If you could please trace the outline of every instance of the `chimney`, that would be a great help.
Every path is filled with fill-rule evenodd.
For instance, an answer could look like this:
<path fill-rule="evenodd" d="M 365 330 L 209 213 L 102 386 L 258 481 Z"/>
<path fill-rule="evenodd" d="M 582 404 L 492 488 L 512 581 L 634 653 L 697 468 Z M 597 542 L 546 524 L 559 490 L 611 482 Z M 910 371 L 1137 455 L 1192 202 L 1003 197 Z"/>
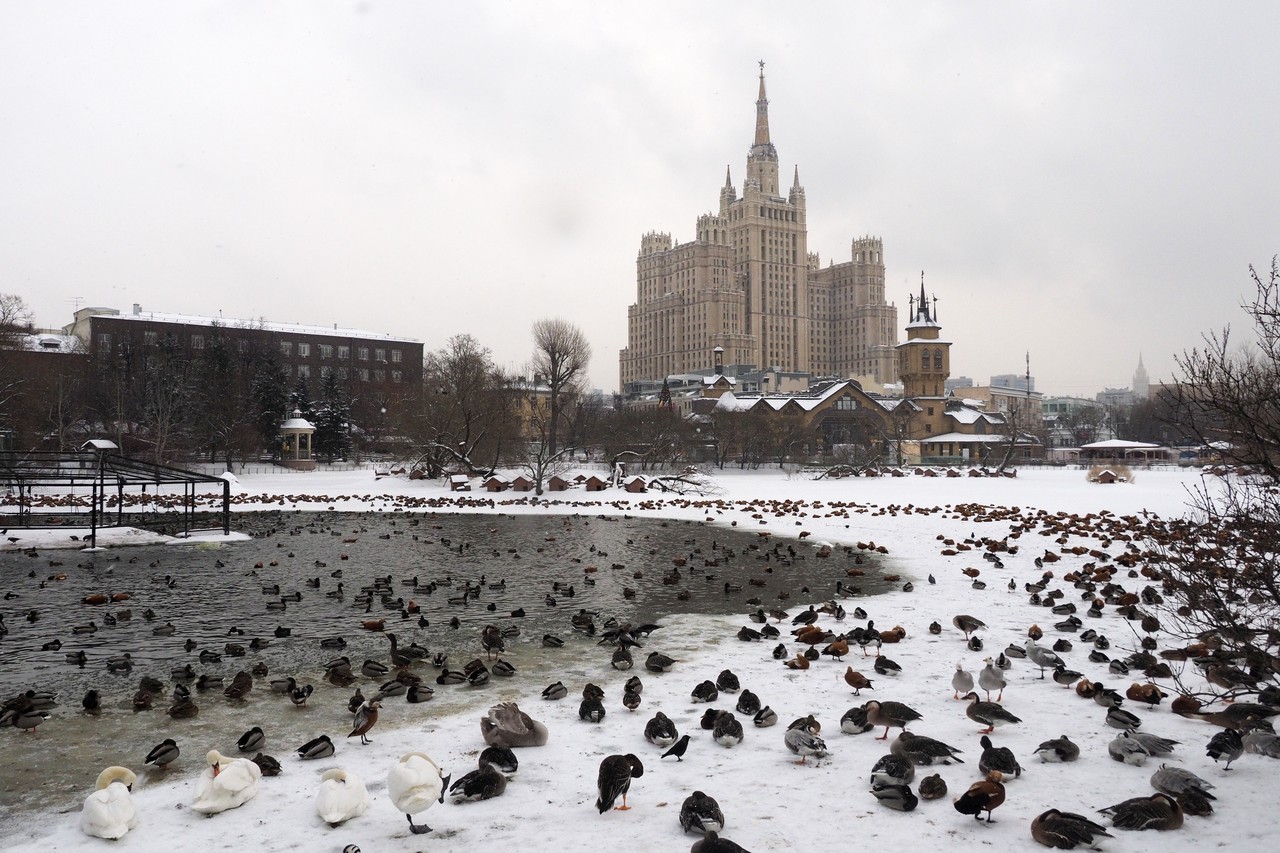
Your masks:
<path fill-rule="evenodd" d="M 723 375 L 723 356 L 724 350 L 721 346 L 716 346 L 713 351 L 714 355 L 714 375 Z"/>
<path fill-rule="evenodd" d="M 133 303 L 132 308 L 132 314 L 135 316 L 139 316 L 141 312 L 141 305 L 138 303 Z"/>

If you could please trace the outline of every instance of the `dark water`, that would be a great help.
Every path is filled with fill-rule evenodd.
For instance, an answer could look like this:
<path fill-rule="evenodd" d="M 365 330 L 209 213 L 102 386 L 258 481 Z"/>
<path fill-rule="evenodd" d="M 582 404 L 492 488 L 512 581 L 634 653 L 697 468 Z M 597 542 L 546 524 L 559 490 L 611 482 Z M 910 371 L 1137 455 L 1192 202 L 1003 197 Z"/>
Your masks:
<path fill-rule="evenodd" d="M 362 629 L 365 620 L 382 619 L 404 647 L 414 642 L 447 655 L 451 670 L 480 655 L 479 633 L 487 624 L 520 629 L 503 655 L 519 669 L 515 680 L 494 679 L 490 687 L 438 686 L 432 708 L 497 702 L 504 685 L 541 676 L 575 657 L 600 656 L 595 640 L 572 630 L 569 618 L 580 609 L 596 612 L 601 631 L 607 618 L 644 624 L 672 613 L 745 614 L 756 608 L 747 600 L 758 597 L 765 608 L 837 595 L 837 581 L 871 595 L 886 588 L 872 555 L 835 549 L 829 558 L 817 558 L 817 545 L 693 522 L 641 520 L 616 517 L 294 512 L 238 515 L 234 524 L 254 539 L 221 547 L 139 546 L 92 554 L 73 551 L 0 554 L 5 634 L 0 640 L 0 699 L 31 689 L 57 692 L 60 704 L 33 734 L 0 728 L 0 834 L 25 811 L 64 799 L 75 808 L 100 767 L 118 762 L 139 768 L 148 748 L 168 735 L 232 749 L 248 718 L 284 715 L 267 750 L 281 757 L 320 731 L 334 734 L 351 720 L 345 705 L 354 688 L 336 688 L 321 681 L 324 661 L 346 654 L 357 671 L 366 658 L 388 663 L 387 636 Z M 168 695 L 157 697 L 154 710 L 134 712 L 131 701 L 141 675 L 152 675 L 171 687 L 171 669 L 190 663 L 197 672 L 231 676 L 262 662 L 270 672 L 244 701 L 228 700 L 219 691 L 193 692 L 201 714 L 191 721 L 167 717 Z M 265 683 L 286 674 L 317 687 L 306 708 L 295 711 Z M 354 603 L 362 588 L 389 576 L 391 602 Z M 101 691 L 104 711 L 96 717 L 81 713 L 80 699 L 90 687 Z M 108 673 L 106 660 L 128 652 L 135 665 L 131 673 Z M 99 606 L 81 603 L 92 593 L 128 594 L 128 600 Z M 565 649 L 542 649 L 544 632 L 564 638 Z M 66 655 L 83 650 L 89 659 L 83 668 L 66 662 Z M 424 661 L 414 671 L 432 684 L 437 671 Z M 322 648 L 321 638 L 344 637 L 346 649 Z M 370 696 L 381 681 L 360 677 L 357 685 Z M 226 655 L 228 642 L 247 647 L 243 658 Z M 200 662 L 202 649 L 223 654 L 221 662 Z M 99 628 L 92 634 L 72 633 L 92 620 Z M 270 642 L 258 651 L 247 650 L 253 637 Z M 172 635 L 156 635 L 155 628 L 171 623 Z M 469 585 L 479 596 L 458 603 Z M 289 628 L 289 638 L 275 638 L 276 627 Z M 41 650 L 56 639 L 61 649 Z M 267 609 L 284 598 L 284 609 Z M 420 612 L 406 615 L 412 601 Z"/>

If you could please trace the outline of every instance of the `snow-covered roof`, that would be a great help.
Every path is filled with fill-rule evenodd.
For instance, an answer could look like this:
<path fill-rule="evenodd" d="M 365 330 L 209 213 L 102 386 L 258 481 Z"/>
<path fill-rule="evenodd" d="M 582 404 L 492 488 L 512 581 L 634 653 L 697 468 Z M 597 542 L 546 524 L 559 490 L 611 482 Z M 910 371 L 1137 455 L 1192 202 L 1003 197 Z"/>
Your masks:
<path fill-rule="evenodd" d="M 314 430 L 315 426 L 311 422 L 304 418 L 300 417 L 291 417 L 282 423 L 280 429 L 283 430 Z"/>
<path fill-rule="evenodd" d="M 725 376 L 721 374 L 717 374 L 712 376 L 703 376 L 701 379 L 703 385 L 716 385 L 721 379 L 725 380 L 731 385 L 736 385 L 736 379 L 733 377 Z"/>
<path fill-rule="evenodd" d="M 955 432 L 951 432 L 935 436 L 919 439 L 920 443 L 934 444 L 941 443 L 972 443 L 995 444 L 1007 442 L 1007 436 L 999 434 L 974 434 Z M 1019 439 L 1020 444 L 1025 440 Z"/>
<path fill-rule="evenodd" d="M 90 316 L 135 321 L 145 321 L 210 327 L 215 325 L 231 328 L 263 329 L 270 332 L 339 337 L 378 339 L 391 342 L 420 343 L 417 339 L 400 337 L 354 329 L 324 326 L 274 322 L 263 319 L 254 320 L 165 313 L 158 312 L 118 313 L 105 311 Z"/>
<path fill-rule="evenodd" d="M 36 333 L 21 336 L 22 349 L 35 352 L 68 353 L 80 351 L 82 347 L 80 340 L 76 336 L 50 333 Z"/>
<path fill-rule="evenodd" d="M 1160 445 L 1152 443 L 1111 439 L 1082 445 L 1080 449 L 1088 450 L 1097 449 L 1154 449 L 1160 447 Z"/>

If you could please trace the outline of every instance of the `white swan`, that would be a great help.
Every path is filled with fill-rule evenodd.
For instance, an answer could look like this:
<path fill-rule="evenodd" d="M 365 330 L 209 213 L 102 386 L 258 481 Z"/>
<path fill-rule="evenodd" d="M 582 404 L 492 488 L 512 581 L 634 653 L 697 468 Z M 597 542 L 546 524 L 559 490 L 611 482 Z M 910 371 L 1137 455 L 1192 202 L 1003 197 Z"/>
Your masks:
<path fill-rule="evenodd" d="M 354 773 L 342 769 L 334 768 L 323 773 L 320 789 L 317 795 L 315 804 L 317 813 L 321 819 L 332 827 L 340 824 L 365 812 L 369 804 L 369 799 L 366 787 L 361 778 Z"/>
<path fill-rule="evenodd" d="M 217 750 L 211 750 L 206 757 L 209 767 L 201 776 L 197 784 L 195 800 L 192 806 L 193 810 L 210 816 L 242 805 L 255 796 L 262 771 L 257 764 L 246 758 L 230 759 L 221 755 Z"/>
<path fill-rule="evenodd" d="M 97 778 L 95 791 L 86 798 L 80 820 L 81 829 L 88 835 L 106 839 L 119 839 L 137 824 L 137 817 L 130 793 L 132 784 L 137 780 L 135 774 L 126 767 L 112 766 L 103 770 Z"/>
<path fill-rule="evenodd" d="M 403 754 L 389 770 L 387 780 L 388 792 L 396 808 L 406 814 L 412 833 L 421 834 L 432 831 L 426 824 L 415 825 L 412 816 L 428 809 L 437 802 L 443 802 L 443 796 L 450 779 L 429 756 L 419 751 Z"/>

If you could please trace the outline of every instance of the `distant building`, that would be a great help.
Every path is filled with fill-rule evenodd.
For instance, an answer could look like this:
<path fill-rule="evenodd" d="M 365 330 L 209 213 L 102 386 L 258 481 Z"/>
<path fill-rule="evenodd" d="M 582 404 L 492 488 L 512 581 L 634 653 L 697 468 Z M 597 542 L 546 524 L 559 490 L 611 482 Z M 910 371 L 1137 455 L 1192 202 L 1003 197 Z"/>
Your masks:
<path fill-rule="evenodd" d="M 1035 378 L 1017 374 L 1002 374 L 990 376 L 990 386 L 994 388 L 1003 388 L 1018 391 L 1035 391 Z"/>
<path fill-rule="evenodd" d="M 1148 399 L 1150 386 L 1149 378 L 1140 353 L 1138 365 L 1134 373 L 1132 383 L 1132 390 L 1135 397 L 1140 400 Z"/>
<path fill-rule="evenodd" d="M 642 237 L 637 263 L 637 300 L 628 310 L 628 344 L 619 357 L 622 395 L 634 400 L 660 386 L 666 377 L 705 372 L 717 347 L 725 364 L 785 375 L 802 374 L 843 378 L 863 375 L 882 385 L 896 381 L 894 352 L 897 342 L 897 310 L 884 299 L 885 266 L 882 240 L 871 236 L 851 240 L 849 260 L 823 267 L 819 255 L 808 250 L 806 198 L 796 169 L 788 194 L 781 194 L 778 154 L 771 140 L 764 77 L 761 69 L 753 144 L 749 151 L 741 197 L 727 173 L 717 212 L 699 216 L 693 241 L 676 244 L 669 233 L 649 232 Z"/>
<path fill-rule="evenodd" d="M 1134 404 L 1138 398 L 1133 390 L 1125 388 L 1108 388 L 1096 394 L 1096 402 L 1107 408 L 1114 408 L 1130 406 Z"/>
<path fill-rule="evenodd" d="M 965 376 L 949 377 L 944 383 L 944 389 L 948 393 L 962 389 L 974 387 L 975 383 L 972 378 Z"/>

